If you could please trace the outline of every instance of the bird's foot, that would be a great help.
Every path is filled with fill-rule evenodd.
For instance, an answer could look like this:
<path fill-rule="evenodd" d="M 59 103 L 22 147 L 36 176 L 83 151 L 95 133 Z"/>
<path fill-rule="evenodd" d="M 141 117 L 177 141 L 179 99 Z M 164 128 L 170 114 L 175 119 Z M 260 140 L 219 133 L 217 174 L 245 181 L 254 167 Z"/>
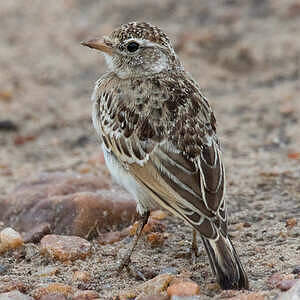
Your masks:
<path fill-rule="evenodd" d="M 132 276 L 137 279 L 140 280 L 146 281 L 146 278 L 142 272 L 140 271 L 135 267 L 134 266 L 131 261 L 130 256 L 126 253 L 125 257 L 122 260 L 117 269 L 118 272 L 121 272 L 125 267 L 127 271 L 131 276 Z"/>

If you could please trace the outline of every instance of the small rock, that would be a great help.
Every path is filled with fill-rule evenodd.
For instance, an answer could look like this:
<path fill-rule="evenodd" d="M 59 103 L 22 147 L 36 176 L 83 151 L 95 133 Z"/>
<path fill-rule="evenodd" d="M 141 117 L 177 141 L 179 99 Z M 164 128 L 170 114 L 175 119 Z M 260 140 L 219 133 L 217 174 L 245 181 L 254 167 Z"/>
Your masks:
<path fill-rule="evenodd" d="M 214 291 L 215 292 L 220 290 L 220 285 L 217 283 L 208 283 L 207 285 L 206 283 L 206 288 L 211 291 Z"/>
<path fill-rule="evenodd" d="M 173 267 L 165 267 L 167 268 L 163 268 L 159 273 L 160 274 L 171 274 L 175 275 L 179 273 L 178 272 L 177 268 Z"/>
<path fill-rule="evenodd" d="M 36 136 L 30 135 L 24 136 L 18 135 L 20 136 L 16 136 L 14 140 L 14 144 L 17 146 L 20 146 L 28 142 L 33 141 L 36 139 Z"/>
<path fill-rule="evenodd" d="M 144 227 L 143 232 L 145 234 L 155 232 L 161 232 L 161 233 L 165 231 L 166 227 L 160 220 L 155 219 L 151 217 L 150 216 L 147 223 Z M 132 236 L 135 235 L 139 223 L 137 222 L 135 222 L 131 227 L 130 231 L 130 235 Z"/>
<path fill-rule="evenodd" d="M 19 291 L 18 290 L 14 290 L 6 293 L 1 293 L 0 296 L 0 300 L 34 300 L 33 298 L 27 295 L 23 294 Z"/>
<path fill-rule="evenodd" d="M 239 290 L 224 290 L 218 295 L 220 299 L 229 299 L 227 298 L 231 299 L 241 293 Z"/>
<path fill-rule="evenodd" d="M 92 170 L 91 166 L 87 165 L 82 165 L 84 166 L 80 166 L 78 169 L 78 172 L 81 174 L 87 174 L 91 172 Z"/>
<path fill-rule="evenodd" d="M 1 281 L 0 284 L 0 293 L 6 293 L 15 290 L 17 290 L 22 293 L 26 293 L 28 289 L 28 287 L 21 281 L 8 281 L 10 282 Z"/>
<path fill-rule="evenodd" d="M 277 285 L 277 289 L 278 288 L 282 291 L 286 291 L 293 287 L 297 282 L 299 280 L 295 279 L 290 279 L 292 280 L 283 280 Z"/>
<path fill-rule="evenodd" d="M 166 212 L 162 210 L 156 210 L 151 212 L 151 217 L 154 219 L 158 220 L 162 220 L 166 218 L 167 216 L 167 212 Z"/>
<path fill-rule="evenodd" d="M 266 298 L 262 293 L 250 292 L 239 292 L 240 294 L 232 298 L 227 299 L 229 300 L 265 300 Z"/>
<path fill-rule="evenodd" d="M 292 152 L 288 154 L 288 158 L 298 160 L 300 159 L 300 152 Z"/>
<path fill-rule="evenodd" d="M 18 129 L 18 127 L 13 121 L 9 120 L 3 120 L 1 121 L 0 122 L 0 130 L 7 131 L 17 131 Z"/>
<path fill-rule="evenodd" d="M 8 269 L 8 266 L 0 265 L 0 275 L 2 275 L 6 273 Z"/>
<path fill-rule="evenodd" d="M 154 233 L 149 233 L 147 236 L 147 241 L 151 246 L 152 247 L 161 247 L 163 244 L 165 239 L 163 234 L 158 232 L 152 232 Z"/>
<path fill-rule="evenodd" d="M 170 283 L 175 277 L 174 275 L 168 274 L 162 274 L 157 276 L 152 279 L 145 282 L 135 287 L 131 290 L 128 290 L 123 292 L 119 295 L 120 299 L 134 298 L 138 296 L 140 297 L 149 296 L 160 295 L 167 290 L 168 286 Z"/>
<path fill-rule="evenodd" d="M 129 194 L 124 191 L 120 192 L 118 188 L 111 189 L 111 179 L 106 174 L 101 174 L 97 176 L 91 175 L 81 175 L 77 173 L 69 173 L 58 172 L 54 173 L 44 173 L 35 178 L 21 184 L 9 195 L 1 203 L 0 218 L 3 222 L 8 223 L 17 230 L 24 232 L 30 232 L 37 224 L 46 223 L 50 224 L 51 231 L 55 234 L 72 235 L 83 237 L 88 239 L 97 236 L 100 232 L 104 232 L 116 227 L 120 228 L 130 225 L 136 213 L 136 202 Z M 41 237 L 38 232 L 37 240 Z M 30 241 L 30 236 L 25 238 Z M 41 235 L 45 233 L 42 230 Z"/>
<path fill-rule="evenodd" d="M 32 291 L 32 294 L 35 299 L 41 300 L 43 296 L 55 294 L 62 295 L 68 298 L 69 297 L 73 296 L 75 292 L 74 288 L 68 285 L 60 283 L 49 283 L 51 284 L 44 285 L 39 287 Z"/>
<path fill-rule="evenodd" d="M 92 290 L 83 290 L 85 291 L 80 291 L 76 292 L 73 298 L 71 299 L 74 300 L 90 300 L 97 299 L 99 298 L 99 294 L 96 291 Z"/>
<path fill-rule="evenodd" d="M 159 296 L 150 296 L 138 297 L 138 300 L 167 300 L 170 298 L 167 296 L 161 296 L 157 295 Z"/>
<path fill-rule="evenodd" d="M 8 227 L 4 229 L 0 232 L 0 234 L 1 246 L 3 250 L 7 249 L 5 250 L 15 249 L 23 245 L 23 240 L 21 236 L 18 232 L 13 229 L 9 227 Z"/>
<path fill-rule="evenodd" d="M 190 281 L 181 281 L 170 285 L 167 290 L 168 295 L 171 296 L 188 296 L 199 295 L 200 293 L 200 288 L 198 284 L 194 282 Z"/>
<path fill-rule="evenodd" d="M 201 299 L 199 295 L 189 296 L 174 296 L 176 295 L 172 296 L 168 299 L 173 300 L 201 300 L 202 298 Z"/>
<path fill-rule="evenodd" d="M 31 242 L 32 243 L 39 243 L 43 236 L 44 236 L 51 233 L 51 225 L 48 223 L 41 223 L 32 228 L 31 230 L 25 233 L 23 237 L 25 243 Z"/>
<path fill-rule="evenodd" d="M 89 273 L 85 271 L 75 271 L 73 275 L 73 281 L 81 281 L 86 282 L 90 281 L 91 277 L 90 273 Z"/>
<path fill-rule="evenodd" d="M 47 294 L 49 295 L 45 295 L 40 298 L 40 300 L 66 300 L 66 297 L 64 295 L 60 294 Z"/>
<path fill-rule="evenodd" d="M 32 260 L 35 256 L 40 255 L 40 251 L 38 246 L 34 244 L 30 243 L 26 243 L 28 244 L 25 244 L 25 257 L 26 261 L 28 261 Z"/>
<path fill-rule="evenodd" d="M 300 266 L 297 266 L 293 269 L 292 274 L 300 274 Z"/>
<path fill-rule="evenodd" d="M 233 229 L 236 231 L 241 231 L 244 227 L 244 223 L 242 222 L 240 223 L 238 223 L 234 224 Z"/>
<path fill-rule="evenodd" d="M 36 276 L 43 277 L 55 276 L 58 272 L 58 268 L 49 266 L 42 266 L 38 268 L 36 273 L 35 274 Z"/>
<path fill-rule="evenodd" d="M 144 233 L 159 232 L 161 233 L 165 231 L 166 230 L 166 226 L 160 220 L 149 217 L 148 223 L 145 226 L 143 230 Z"/>
<path fill-rule="evenodd" d="M 8 90 L 0 90 L 0 100 L 6 101 L 10 101 L 11 100 L 13 96 L 12 91 Z"/>
<path fill-rule="evenodd" d="M 292 278 L 295 277 L 291 274 L 287 274 L 275 273 L 269 277 L 267 281 L 267 285 L 271 288 L 277 288 L 277 287 L 281 281 L 286 280 L 294 279 Z"/>
<path fill-rule="evenodd" d="M 296 300 L 300 299 L 300 278 L 294 285 L 293 287 L 286 292 L 280 294 L 276 300 Z"/>
<path fill-rule="evenodd" d="M 79 237 L 75 236 L 68 236 L 50 235 L 46 235 L 41 241 L 41 253 L 47 253 L 51 257 L 58 260 L 63 261 L 69 261 L 67 260 L 73 261 L 79 259 L 84 259 L 91 254 L 91 244 L 87 241 Z"/>
<path fill-rule="evenodd" d="M 292 229 L 296 224 L 297 226 L 297 222 L 296 218 L 290 218 L 286 220 L 286 226 L 288 229 Z"/>

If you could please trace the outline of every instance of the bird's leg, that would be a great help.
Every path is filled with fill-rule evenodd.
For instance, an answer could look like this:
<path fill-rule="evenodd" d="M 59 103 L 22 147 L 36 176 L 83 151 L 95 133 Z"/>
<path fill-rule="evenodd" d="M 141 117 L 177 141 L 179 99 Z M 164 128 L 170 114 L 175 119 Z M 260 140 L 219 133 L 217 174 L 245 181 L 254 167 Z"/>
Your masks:
<path fill-rule="evenodd" d="M 197 242 L 197 238 L 196 236 L 197 232 L 194 228 L 193 231 L 193 236 L 192 243 L 190 251 L 191 255 L 191 259 L 193 266 L 196 262 L 196 257 L 200 256 L 199 255 L 198 247 Z"/>
<path fill-rule="evenodd" d="M 131 271 L 132 273 L 132 269 L 129 269 L 130 259 L 130 258 L 139 239 L 141 235 L 143 229 L 146 224 L 147 224 L 149 216 L 150 216 L 150 211 L 148 211 L 142 215 L 140 220 L 137 222 L 139 222 L 135 235 L 133 239 L 130 247 L 127 251 L 120 264 L 118 270 L 120 271 L 125 267 Z M 143 276 L 138 276 L 141 277 Z"/>

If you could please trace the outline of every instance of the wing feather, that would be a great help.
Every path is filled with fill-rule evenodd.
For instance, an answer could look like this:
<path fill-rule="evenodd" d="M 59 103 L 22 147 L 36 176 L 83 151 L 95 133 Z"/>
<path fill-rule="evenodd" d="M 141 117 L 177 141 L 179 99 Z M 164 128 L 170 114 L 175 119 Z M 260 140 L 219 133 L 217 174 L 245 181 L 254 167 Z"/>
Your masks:
<path fill-rule="evenodd" d="M 158 204 L 182 218 L 192 225 L 204 236 L 211 239 L 219 238 L 217 227 L 227 231 L 226 206 L 224 201 L 225 185 L 225 174 L 218 142 L 212 129 L 215 125 L 211 124 L 205 135 L 202 131 L 199 136 L 187 138 L 188 144 L 186 149 L 197 149 L 193 157 L 189 156 L 176 145 L 168 135 L 163 136 L 161 130 L 158 136 L 147 116 L 143 121 L 136 115 L 132 109 L 122 107 L 114 113 L 110 106 L 118 102 L 112 95 L 103 92 L 94 104 L 93 122 L 108 151 L 112 152 L 124 168 L 128 170 L 135 179 Z M 193 130 L 184 129 L 185 124 L 181 122 L 181 134 L 195 134 Z M 205 126 L 199 120 L 198 127 L 205 131 Z M 98 111 L 102 111 L 102 118 L 98 117 Z M 101 106 L 101 102 L 106 103 Z"/>

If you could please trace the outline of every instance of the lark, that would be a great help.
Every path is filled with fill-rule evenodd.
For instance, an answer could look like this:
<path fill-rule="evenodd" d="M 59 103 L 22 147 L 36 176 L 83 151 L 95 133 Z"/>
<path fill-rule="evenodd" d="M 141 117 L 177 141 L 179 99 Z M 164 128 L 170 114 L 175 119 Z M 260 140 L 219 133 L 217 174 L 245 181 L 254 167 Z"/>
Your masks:
<path fill-rule="evenodd" d="M 106 164 L 113 178 L 133 195 L 137 203 L 137 210 L 142 217 L 132 244 L 120 265 L 120 269 L 130 264 L 130 257 L 148 219 L 151 208 L 158 205 L 182 219 L 200 234 L 207 253 L 212 270 L 218 282 L 223 289 L 248 289 L 248 279 L 237 253 L 228 235 L 228 225 L 225 198 L 225 173 L 219 141 L 216 132 L 216 119 L 208 101 L 202 93 L 198 84 L 184 68 L 174 50 L 168 37 L 160 28 L 144 22 L 132 22 L 120 26 L 107 37 L 87 41 L 81 44 L 101 51 L 104 55 L 109 71 L 97 81 L 92 97 L 93 108 L 92 116 L 94 127 L 101 140 Z"/>

